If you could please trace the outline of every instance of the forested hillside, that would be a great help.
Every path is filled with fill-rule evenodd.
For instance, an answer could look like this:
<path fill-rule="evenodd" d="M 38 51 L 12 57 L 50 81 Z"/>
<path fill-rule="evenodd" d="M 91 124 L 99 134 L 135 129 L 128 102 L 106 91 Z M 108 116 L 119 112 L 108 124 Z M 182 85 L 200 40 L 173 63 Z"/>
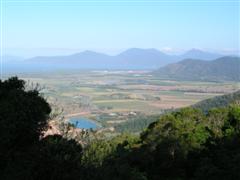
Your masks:
<path fill-rule="evenodd" d="M 208 112 L 209 109 L 213 108 L 224 107 L 230 104 L 235 103 L 239 103 L 240 101 L 240 90 L 233 93 L 220 96 L 216 96 L 216 97 L 208 99 L 201 101 L 193 106 L 194 108 L 198 108 L 202 110 L 204 112 Z"/>
<path fill-rule="evenodd" d="M 202 80 L 209 81 L 225 81 L 223 80 L 232 81 L 240 81 L 240 58 L 236 57 L 226 56 L 227 57 L 222 57 L 211 61 L 207 61 L 195 59 L 186 59 L 177 63 L 171 64 L 168 65 L 157 70 L 152 73 L 153 75 L 163 77 L 181 80 L 197 80 L 204 81 Z"/>
<path fill-rule="evenodd" d="M 213 108 L 206 113 L 203 112 L 199 109 L 190 107 L 167 113 L 158 118 L 157 121 L 150 124 L 147 129 L 142 132 L 140 136 L 125 134 L 109 139 L 91 141 L 87 146 L 83 147 L 77 143 L 72 139 L 66 139 L 59 135 L 42 136 L 42 131 L 47 128 L 47 123 L 50 116 L 51 109 L 46 101 L 42 98 L 37 89 L 26 90 L 24 81 L 14 78 L 0 82 L 0 179 L 9 180 L 36 180 L 40 179 L 63 180 L 75 179 L 92 180 L 120 180 L 124 179 L 129 180 L 183 180 L 187 179 L 192 180 L 198 179 L 223 180 L 231 180 L 240 179 L 240 107 L 238 103 L 229 104 L 225 107 Z"/>

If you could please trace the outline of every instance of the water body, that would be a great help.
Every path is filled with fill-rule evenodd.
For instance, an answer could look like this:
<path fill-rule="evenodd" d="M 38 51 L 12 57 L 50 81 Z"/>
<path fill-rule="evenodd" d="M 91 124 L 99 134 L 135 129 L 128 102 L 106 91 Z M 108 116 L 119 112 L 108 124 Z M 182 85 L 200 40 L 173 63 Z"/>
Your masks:
<path fill-rule="evenodd" d="M 83 128 L 86 129 L 95 129 L 99 128 L 99 125 L 95 122 L 92 120 L 86 118 L 80 117 L 73 117 L 75 118 L 70 118 L 69 123 L 73 124 L 75 127 L 83 129 Z"/>

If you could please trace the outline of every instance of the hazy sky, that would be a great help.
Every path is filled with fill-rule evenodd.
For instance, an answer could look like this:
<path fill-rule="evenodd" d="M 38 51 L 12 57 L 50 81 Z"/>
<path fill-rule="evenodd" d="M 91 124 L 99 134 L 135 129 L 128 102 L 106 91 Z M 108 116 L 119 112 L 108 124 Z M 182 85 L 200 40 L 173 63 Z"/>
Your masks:
<path fill-rule="evenodd" d="M 182 49 L 197 48 L 225 51 L 236 51 L 239 47 L 239 27 L 240 5 L 239 0 L 214 0 L 210 0 L 174 1 L 170 2 L 158 0 L 152 1 L 128 0 L 115 0 L 115 2 L 107 0 L 102 0 L 89 2 L 85 1 L 80 2 L 78 1 L 53 2 L 53 0 L 41 2 L 38 2 L 42 0 L 18 1 L 3 0 L 3 43 L 6 50 L 10 48 L 15 49 L 35 48 L 40 49 L 52 48 L 57 49 L 83 49 L 98 50 L 107 52 L 134 47 L 145 48 L 153 48 L 162 49 L 168 51 L 181 51 Z"/>

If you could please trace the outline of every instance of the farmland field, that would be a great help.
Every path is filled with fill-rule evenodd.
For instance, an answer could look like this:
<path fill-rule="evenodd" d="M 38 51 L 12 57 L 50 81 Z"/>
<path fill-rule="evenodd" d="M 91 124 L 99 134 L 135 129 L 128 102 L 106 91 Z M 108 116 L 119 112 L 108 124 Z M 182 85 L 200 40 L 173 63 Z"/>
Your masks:
<path fill-rule="evenodd" d="M 202 82 L 180 81 L 176 81 L 158 78 L 152 76 L 145 71 L 78 71 L 69 73 L 67 72 L 62 72 L 38 74 L 22 74 L 20 77 L 31 83 L 39 83 L 42 88 L 42 92 L 49 102 L 63 109 L 63 113 L 65 117 L 81 116 L 102 121 L 107 125 L 111 125 L 115 123 L 119 123 L 127 121 L 129 117 L 136 116 L 140 114 L 149 115 L 160 114 L 165 110 L 188 106 L 205 99 L 224 94 L 234 92 L 239 88 L 239 84 L 235 82 Z"/>

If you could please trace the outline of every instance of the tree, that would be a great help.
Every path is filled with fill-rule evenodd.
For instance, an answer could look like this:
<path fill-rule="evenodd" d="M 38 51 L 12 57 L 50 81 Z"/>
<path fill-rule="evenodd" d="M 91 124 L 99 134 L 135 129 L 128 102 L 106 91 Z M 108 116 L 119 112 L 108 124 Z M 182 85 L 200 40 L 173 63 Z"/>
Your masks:
<path fill-rule="evenodd" d="M 34 180 L 50 179 L 57 180 L 66 180 L 70 179 L 72 180 L 76 179 L 77 180 L 81 179 L 81 165 L 82 149 L 81 145 L 74 140 L 68 140 L 59 135 L 51 135 L 53 136 L 48 136 L 40 141 L 39 145 L 35 149 L 37 148 L 35 158 L 33 159 L 35 162 L 34 169 L 38 169 L 34 174 Z"/>
<path fill-rule="evenodd" d="M 39 138 L 42 134 L 43 130 L 47 127 L 47 122 L 51 109 L 49 105 L 44 98 L 40 96 L 38 91 L 34 89 L 33 90 L 25 91 L 25 82 L 14 77 L 9 79 L 4 82 L 0 82 L 0 125 L 1 129 L 0 134 L 1 138 L 0 145 L 5 147 L 8 151 L 12 148 L 23 147 L 30 145 L 35 142 L 39 140 Z"/>
<path fill-rule="evenodd" d="M 20 180 L 30 180 L 51 179 L 56 180 L 79 179 L 81 176 L 81 165 L 82 147 L 73 140 L 68 140 L 59 135 L 49 136 L 42 138 L 42 132 L 47 128 L 48 120 L 51 110 L 49 105 L 39 93 L 38 89 L 34 88 L 29 90 L 26 89 L 24 80 L 19 80 L 16 76 L 5 81 L 0 81 L 0 179 L 11 180 L 19 179 Z"/>
<path fill-rule="evenodd" d="M 0 171 L 4 171 L 4 169 L 9 163 L 9 161 L 14 161 L 16 155 L 24 151 L 29 147 L 38 142 L 41 135 L 43 131 L 47 126 L 47 122 L 51 109 L 49 105 L 44 98 L 40 96 L 38 90 L 34 89 L 26 91 L 25 88 L 25 83 L 23 80 L 19 80 L 16 76 L 5 81 L 0 81 L 0 157 L 1 161 L 0 166 Z"/>

